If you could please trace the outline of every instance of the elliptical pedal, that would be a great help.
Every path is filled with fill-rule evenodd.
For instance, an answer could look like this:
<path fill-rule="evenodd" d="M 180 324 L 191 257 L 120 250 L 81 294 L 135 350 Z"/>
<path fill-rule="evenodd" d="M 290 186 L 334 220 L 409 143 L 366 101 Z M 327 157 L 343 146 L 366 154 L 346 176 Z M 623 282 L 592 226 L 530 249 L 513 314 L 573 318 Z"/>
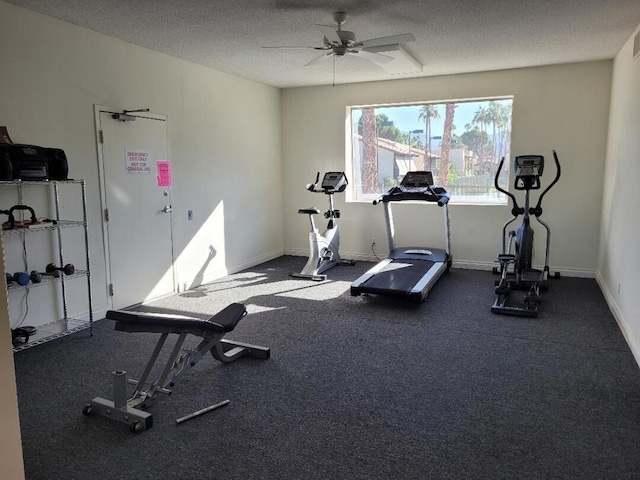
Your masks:
<path fill-rule="evenodd" d="M 526 282 L 541 282 L 543 279 L 543 272 L 542 270 L 534 269 L 527 269 L 529 270 L 524 270 L 522 274 L 522 280 Z"/>

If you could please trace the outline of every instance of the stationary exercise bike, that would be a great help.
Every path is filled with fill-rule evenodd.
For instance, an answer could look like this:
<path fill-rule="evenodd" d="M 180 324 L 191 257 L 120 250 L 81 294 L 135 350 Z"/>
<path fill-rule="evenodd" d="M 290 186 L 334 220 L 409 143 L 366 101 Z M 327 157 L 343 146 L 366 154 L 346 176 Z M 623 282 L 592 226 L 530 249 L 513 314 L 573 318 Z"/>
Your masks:
<path fill-rule="evenodd" d="M 310 251 L 309 257 L 302 271 L 298 273 L 291 273 L 290 276 L 297 278 L 304 278 L 316 281 L 322 281 L 326 279 L 324 272 L 337 265 L 348 265 L 352 266 L 356 263 L 351 260 L 343 260 L 339 253 L 339 245 L 340 241 L 337 220 L 340 216 L 340 210 L 334 209 L 333 195 L 344 191 L 349 183 L 344 172 L 328 172 L 324 175 L 320 189 L 316 188 L 319 180 L 319 171 L 317 173 L 315 182 L 306 186 L 307 190 L 314 193 L 323 193 L 329 197 L 329 209 L 323 214 L 328 221 L 326 230 L 321 235 L 317 228 L 313 216 L 320 213 L 320 210 L 314 207 L 299 209 L 297 213 L 309 215 L 311 229 L 309 236 Z"/>
<path fill-rule="evenodd" d="M 501 273 L 501 280 L 496 282 L 496 299 L 491 309 L 492 313 L 531 317 L 537 316 L 541 300 L 540 291 L 548 291 L 549 267 L 550 229 L 540 218 L 543 212 L 542 207 L 543 196 L 559 181 L 561 173 L 560 163 L 554 149 L 553 154 L 556 167 L 556 176 L 539 197 L 535 207 L 530 207 L 530 191 L 540 189 L 540 180 L 544 167 L 544 157 L 540 155 L 517 156 L 514 160 L 515 178 L 514 189 L 525 191 L 524 206 L 519 207 L 514 195 L 500 187 L 498 179 L 505 160 L 503 156 L 495 177 L 495 186 L 497 190 L 507 195 L 513 203 L 512 213 L 513 218 L 504 224 L 502 235 L 502 251 L 495 260 L 500 264 L 500 268 L 494 267 L 494 273 Z M 545 258 L 543 270 L 535 269 L 533 265 L 534 233 L 530 220 L 531 215 L 546 229 L 546 239 Z M 522 290 L 527 292 L 521 305 L 507 304 L 512 290 Z M 509 231 L 507 240 L 507 227 L 522 214 L 523 221 L 517 231 Z M 559 271 L 553 277 L 559 278 Z"/>

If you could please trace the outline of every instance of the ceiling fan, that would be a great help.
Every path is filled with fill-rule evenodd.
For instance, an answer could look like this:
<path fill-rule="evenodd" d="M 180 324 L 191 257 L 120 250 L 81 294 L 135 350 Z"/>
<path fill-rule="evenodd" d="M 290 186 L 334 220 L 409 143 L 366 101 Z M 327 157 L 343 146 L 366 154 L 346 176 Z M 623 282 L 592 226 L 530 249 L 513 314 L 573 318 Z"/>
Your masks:
<path fill-rule="evenodd" d="M 291 46 L 262 47 L 266 48 L 280 48 L 313 49 L 326 52 L 308 62 L 305 66 L 311 66 L 329 57 L 342 57 L 346 55 L 355 55 L 379 64 L 383 64 L 392 61 L 393 57 L 382 53 L 393 49 L 402 43 L 410 42 L 415 40 L 414 34 L 408 33 L 376 38 L 361 41 L 357 41 L 354 33 L 341 29 L 347 18 L 347 12 L 336 12 L 331 16 L 338 26 L 316 25 L 323 35 L 323 46 L 319 47 Z"/>

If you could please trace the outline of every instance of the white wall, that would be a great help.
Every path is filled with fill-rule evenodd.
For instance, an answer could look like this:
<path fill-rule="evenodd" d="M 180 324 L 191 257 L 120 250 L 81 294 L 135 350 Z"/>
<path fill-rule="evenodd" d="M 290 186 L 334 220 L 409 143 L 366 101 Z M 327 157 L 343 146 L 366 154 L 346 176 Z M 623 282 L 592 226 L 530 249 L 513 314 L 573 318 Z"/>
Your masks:
<path fill-rule="evenodd" d="M 640 225 L 638 221 L 640 209 L 639 179 L 640 178 L 640 56 L 633 58 L 633 39 L 640 31 L 640 26 L 614 59 L 611 98 L 611 112 L 609 122 L 609 134 L 606 161 L 605 182 L 598 270 L 598 281 L 621 328 L 637 360 L 640 364 Z"/>
<path fill-rule="evenodd" d="M 205 271 L 204 281 L 278 255 L 284 251 L 307 254 L 307 221 L 296 209 L 313 204 L 324 208 L 324 197 L 308 194 L 304 188 L 316 172 L 345 168 L 345 106 L 514 95 L 512 154 L 545 153 L 557 148 L 563 163 L 563 179 L 549 195 L 544 217 L 554 229 L 552 264 L 562 271 L 588 276 L 595 272 L 602 210 L 604 234 L 600 267 L 602 283 L 610 289 L 617 280 L 612 273 L 634 256 L 623 218 L 635 218 L 632 178 L 615 174 L 622 157 L 626 173 L 632 173 L 631 153 L 638 151 L 638 140 L 627 133 L 620 141 L 624 148 L 615 149 L 610 141 L 607 166 L 615 178 L 607 184 L 607 200 L 622 189 L 629 207 L 621 211 L 610 209 L 610 200 L 601 208 L 612 63 L 608 61 L 465 75 L 280 91 L 194 65 L 0 2 L 0 125 L 7 125 L 14 141 L 63 147 L 69 156 L 71 176 L 88 180 L 90 225 L 95 311 L 102 312 L 107 306 L 93 111 L 94 104 L 126 108 L 148 108 L 169 118 L 171 156 L 174 163 L 174 205 L 179 276 L 187 284 L 196 277 L 211 244 L 226 244 L 226 255 Z M 508 207 L 452 205 L 453 252 L 458 264 L 490 266 L 499 248 L 500 227 L 508 215 Z M 344 211 L 341 225 L 344 256 L 368 256 L 371 235 L 385 239 L 383 212 L 367 203 L 348 203 L 339 197 L 336 206 Z M 3 430 L 2 454 L 17 454 L 11 463 L 0 456 L 2 467 L 20 479 L 22 471 L 10 347 L 5 334 L 0 340 L 0 375 L 4 387 L 0 401 Z M 630 63 L 617 58 L 612 120 L 623 129 L 632 116 L 628 131 L 638 131 L 638 116 L 625 103 L 640 103 L 632 88 L 639 80 L 637 61 L 632 69 Z M 396 212 L 400 241 L 423 243 L 423 233 L 431 244 L 440 241 L 439 233 L 425 232 L 430 225 L 442 223 L 439 209 L 405 204 Z M 617 305 L 638 336 L 637 316 L 631 320 L 631 304 L 639 284 L 628 275 L 622 279 L 622 294 Z M 201 228 L 223 200 L 224 204 L 224 229 Z M 6 313 L 0 306 L 0 329 L 7 330 Z M 194 209 L 195 221 L 187 222 L 186 210 Z M 429 223 L 418 229 L 414 217 Z"/>
<path fill-rule="evenodd" d="M 174 181 L 173 189 L 177 275 L 182 290 L 280 255 L 283 250 L 280 90 L 248 81 L 139 47 L 20 8 L 0 1 L 0 125 L 6 125 L 14 142 L 64 148 L 69 160 L 70 177 L 87 179 L 90 245 L 95 318 L 101 318 L 107 306 L 105 266 L 94 115 L 94 104 L 124 109 L 149 108 L 151 112 L 168 116 L 169 139 Z M 25 324 L 46 323 L 57 319 L 32 305 L 30 311 L 41 313 L 39 323 L 29 317 Z M 69 301 L 71 317 L 86 310 L 86 301 Z M 204 271 L 200 272 L 210 253 L 210 244 L 219 253 Z M 193 210 L 194 221 L 187 221 L 187 210 Z M 67 253 L 83 244 L 65 246 Z M 86 289 L 77 291 L 78 296 L 85 294 Z"/>
<path fill-rule="evenodd" d="M 69 160 L 70 177 L 87 179 L 90 247 L 95 318 L 102 318 L 107 307 L 106 280 L 94 114 L 94 104 L 126 109 L 150 108 L 151 112 L 168 116 L 170 150 L 174 177 L 175 250 L 182 287 L 209 280 L 280 255 L 283 251 L 280 91 L 116 40 L 0 1 L 0 125 L 6 125 L 14 142 L 64 148 Z M 0 462 L 3 478 L 23 478 L 23 471 L 9 326 L 16 326 L 20 311 L 7 317 L 5 294 L 0 290 L 0 405 L 2 432 L 0 443 Z M 37 303 L 33 295 L 25 324 L 39 325 L 59 319 L 48 302 Z M 69 315 L 75 316 L 86 311 L 86 292 L 79 289 L 69 297 Z M 222 253 L 199 275 L 209 253 L 209 244 Z M 67 256 L 82 244 L 65 246 Z M 194 221 L 187 221 L 187 210 L 194 210 Z M 7 255 L 20 257 L 21 253 L 7 251 Z M 207 221 L 216 211 L 215 222 Z"/>
<path fill-rule="evenodd" d="M 544 219 L 552 228 L 551 265 L 567 275 L 594 276 L 597 262 L 612 62 L 607 61 L 460 75 L 323 87 L 288 89 L 283 92 L 282 101 L 283 130 L 288 133 L 283 140 L 285 199 L 285 251 L 304 255 L 307 250 L 307 221 L 296 213 L 297 208 L 313 204 L 325 208 L 323 197 L 310 195 L 303 187 L 317 171 L 345 169 L 345 118 L 347 106 L 406 102 L 435 101 L 514 95 L 511 154 L 541 153 L 552 163 L 551 150 L 556 148 L 562 164 L 563 175 L 559 183 L 545 198 Z M 455 264 L 485 268 L 491 267 L 500 247 L 502 225 L 509 217 L 509 207 L 451 205 L 452 251 Z M 370 251 L 371 237 L 375 236 L 380 250 L 387 248 L 383 210 L 368 203 L 346 203 L 341 195 L 336 204 L 342 209 L 341 230 L 341 253 L 344 258 L 366 258 Z M 441 211 L 434 205 L 399 205 L 394 210 L 399 245 L 422 245 L 436 247 L 443 245 Z M 538 245 L 538 263 L 543 261 L 543 246 Z M 536 239 L 541 242 L 543 230 L 539 225 Z M 545 174 L 550 177 L 555 173 L 551 164 Z"/>

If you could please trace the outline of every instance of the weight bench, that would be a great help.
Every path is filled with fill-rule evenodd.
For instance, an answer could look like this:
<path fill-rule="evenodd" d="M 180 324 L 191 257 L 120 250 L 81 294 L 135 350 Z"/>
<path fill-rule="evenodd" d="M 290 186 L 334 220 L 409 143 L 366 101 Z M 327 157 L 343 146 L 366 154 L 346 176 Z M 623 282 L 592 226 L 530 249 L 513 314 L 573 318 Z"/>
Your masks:
<path fill-rule="evenodd" d="M 84 415 L 98 414 L 129 425 L 133 432 L 140 432 L 153 427 L 153 416 L 144 410 L 156 402 L 159 394 L 172 394 L 171 390 L 186 373 L 209 351 L 216 360 L 226 363 L 232 362 L 246 355 L 261 359 L 268 359 L 270 355 L 270 348 L 224 340 L 223 336 L 234 329 L 247 312 L 243 304 L 233 303 L 207 320 L 179 315 L 116 310 L 107 311 L 106 318 L 116 321 L 115 330 L 132 333 L 136 332 L 161 333 L 160 338 L 139 380 L 127 379 L 125 371 L 113 371 L 113 401 L 98 397 L 93 399 L 83 410 Z M 147 380 L 170 333 L 178 336 L 158 381 L 147 384 Z M 203 338 L 193 350 L 186 349 L 182 352 L 182 346 L 188 334 Z M 137 386 L 131 398 L 127 398 L 127 382 Z"/>

